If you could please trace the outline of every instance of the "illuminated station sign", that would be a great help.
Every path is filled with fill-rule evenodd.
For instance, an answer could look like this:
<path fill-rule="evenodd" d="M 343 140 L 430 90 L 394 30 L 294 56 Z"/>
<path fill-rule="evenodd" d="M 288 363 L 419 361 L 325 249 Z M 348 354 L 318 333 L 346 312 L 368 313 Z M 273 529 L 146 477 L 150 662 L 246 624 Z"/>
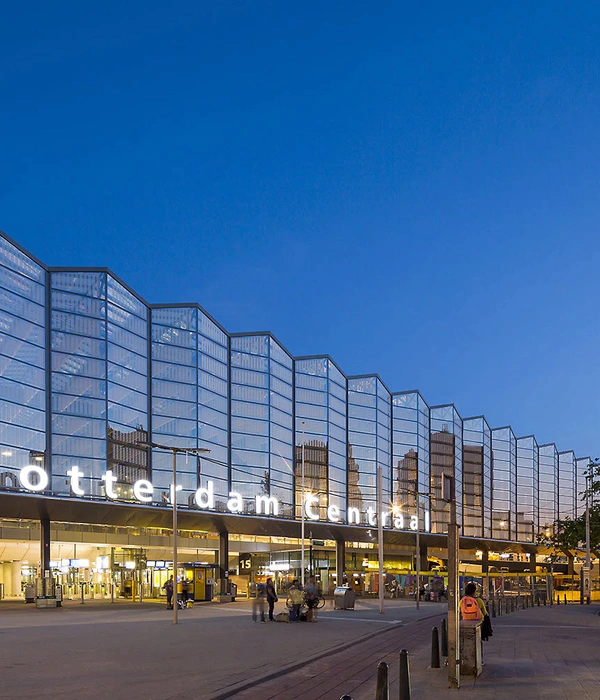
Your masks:
<path fill-rule="evenodd" d="M 343 523 L 353 525 L 377 526 L 377 510 L 370 506 L 361 512 L 357 507 L 348 507 L 344 518 L 339 507 L 335 505 L 328 505 L 326 511 L 326 521 L 333 523 Z M 424 511 L 424 522 L 421 526 L 417 514 L 404 515 L 396 506 L 382 513 L 383 527 L 398 530 L 430 530 L 430 511 Z M 34 492 L 42 492 L 48 487 L 49 479 L 47 472 L 40 466 L 30 465 L 20 469 L 19 478 L 21 486 L 26 490 Z M 198 510 L 215 510 L 214 483 L 208 480 L 205 487 L 197 488 L 193 499 Z M 279 513 L 279 501 L 275 496 L 257 495 L 255 499 L 255 514 L 260 515 L 268 515 L 277 517 Z M 135 499 L 143 504 L 153 503 L 155 486 L 149 480 L 140 479 L 133 484 L 133 494 Z M 318 509 L 320 505 L 320 496 L 308 493 L 304 499 L 304 514 L 307 519 L 314 522 L 321 521 Z M 70 487 L 73 494 L 81 497 L 86 495 L 80 481 L 86 476 L 78 466 L 74 466 L 66 472 L 70 479 Z M 101 477 L 107 498 L 112 500 L 119 499 L 115 487 L 118 480 L 111 470 L 107 470 Z M 241 514 L 244 509 L 244 501 L 240 492 L 230 491 L 226 505 L 227 510 L 233 514 Z M 173 484 L 170 488 L 170 499 L 173 500 Z M 182 485 L 177 485 L 177 491 L 182 490 Z"/>

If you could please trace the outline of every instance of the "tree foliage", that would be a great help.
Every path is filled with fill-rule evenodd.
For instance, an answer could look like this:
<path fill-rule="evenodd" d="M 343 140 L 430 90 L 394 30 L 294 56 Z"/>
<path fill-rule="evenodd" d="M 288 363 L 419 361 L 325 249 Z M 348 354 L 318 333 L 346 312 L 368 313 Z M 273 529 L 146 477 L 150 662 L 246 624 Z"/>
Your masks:
<path fill-rule="evenodd" d="M 545 545 L 562 551 L 585 548 L 586 532 L 586 520 L 585 509 L 582 514 L 575 518 L 556 519 L 552 528 L 539 534 L 537 539 L 539 544 Z M 589 501 L 590 525 L 590 546 L 592 550 L 600 550 L 600 464 L 597 460 L 591 463 L 585 474 L 587 478 L 587 489 L 582 493 L 578 494 L 582 502 Z"/>

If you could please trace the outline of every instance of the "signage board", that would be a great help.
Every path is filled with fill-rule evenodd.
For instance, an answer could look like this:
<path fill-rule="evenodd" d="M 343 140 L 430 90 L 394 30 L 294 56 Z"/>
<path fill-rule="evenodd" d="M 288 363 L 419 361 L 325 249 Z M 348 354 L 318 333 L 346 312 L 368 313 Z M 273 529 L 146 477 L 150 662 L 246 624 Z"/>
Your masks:
<path fill-rule="evenodd" d="M 239 570 L 240 574 L 245 573 L 249 573 L 252 567 L 252 563 L 251 554 L 239 554 Z"/>
<path fill-rule="evenodd" d="M 591 593 L 590 576 L 590 568 L 586 566 L 582 566 L 581 573 L 582 578 L 583 582 L 583 595 L 585 598 L 590 597 Z"/>

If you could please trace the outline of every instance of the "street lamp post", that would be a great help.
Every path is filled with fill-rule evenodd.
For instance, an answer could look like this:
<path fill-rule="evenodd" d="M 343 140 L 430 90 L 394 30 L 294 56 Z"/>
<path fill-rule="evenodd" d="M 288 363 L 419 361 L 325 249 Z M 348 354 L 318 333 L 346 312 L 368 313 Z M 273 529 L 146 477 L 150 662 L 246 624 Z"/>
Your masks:
<path fill-rule="evenodd" d="M 304 430 L 305 422 L 302 420 L 302 436 L 301 459 L 301 583 L 303 589 L 305 585 L 305 437 Z"/>
<path fill-rule="evenodd" d="M 590 530 L 590 515 L 589 500 L 590 484 L 593 480 L 594 468 L 599 465 L 599 459 L 591 460 L 590 461 L 586 475 L 586 515 L 585 524 L 586 546 L 586 561 L 584 574 L 587 578 L 587 583 L 582 591 L 586 598 L 586 604 L 590 604 L 591 600 L 591 553 Z"/>
<path fill-rule="evenodd" d="M 384 559 L 383 532 L 383 502 L 382 469 L 380 465 L 377 468 L 377 506 L 378 512 L 377 516 L 378 532 L 378 568 L 379 584 L 378 588 L 379 602 L 379 610 L 380 614 L 384 614 L 384 588 L 383 583 L 384 573 L 383 575 Z"/>
<path fill-rule="evenodd" d="M 430 497 L 434 496 L 431 492 L 421 493 L 419 491 L 418 477 L 415 481 L 415 502 L 417 526 L 415 533 L 415 587 L 415 592 L 416 610 L 420 609 L 419 593 L 420 589 L 420 497 Z M 403 492 L 412 494 L 412 491 L 402 489 Z"/>
<path fill-rule="evenodd" d="M 415 571 L 416 577 L 415 595 L 416 601 L 416 609 L 420 610 L 420 534 L 420 526 L 419 517 L 420 503 L 418 487 L 418 481 L 417 479 L 415 493 L 416 497 L 416 501 L 415 501 L 417 526 L 416 533 Z"/>
<path fill-rule="evenodd" d="M 460 688 L 460 648 L 459 625 L 459 536 L 460 528 L 457 521 L 457 513 L 454 477 L 443 474 L 442 479 L 442 499 L 450 503 L 450 522 L 448 528 L 448 667 L 448 679 L 450 688 Z"/>
<path fill-rule="evenodd" d="M 173 624 L 178 624 L 177 587 L 177 575 L 178 561 L 177 552 L 178 548 L 177 523 L 177 486 L 176 461 L 178 453 L 195 454 L 210 453 L 210 449 L 192 448 L 183 448 L 176 446 L 142 442 L 138 442 L 137 444 L 144 447 L 161 449 L 172 453 L 172 481 L 171 490 L 172 512 L 173 542 L 173 612 Z"/>

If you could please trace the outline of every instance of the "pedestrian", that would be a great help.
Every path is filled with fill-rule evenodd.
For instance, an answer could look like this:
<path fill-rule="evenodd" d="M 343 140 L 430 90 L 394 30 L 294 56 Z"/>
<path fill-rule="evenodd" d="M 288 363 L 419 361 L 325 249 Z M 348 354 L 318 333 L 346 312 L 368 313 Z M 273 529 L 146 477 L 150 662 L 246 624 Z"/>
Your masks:
<path fill-rule="evenodd" d="M 256 588 L 256 595 L 253 602 L 252 613 L 252 618 L 254 622 L 257 622 L 259 614 L 261 623 L 266 623 L 265 614 L 266 592 L 266 588 L 264 583 L 257 583 Z"/>
<path fill-rule="evenodd" d="M 317 613 L 318 591 L 314 576 L 310 576 L 308 584 L 305 587 L 307 610 L 307 622 L 317 622 Z"/>
<path fill-rule="evenodd" d="M 166 594 L 167 600 L 167 609 L 173 609 L 173 579 L 170 577 L 162 587 Z"/>
<path fill-rule="evenodd" d="M 300 588 L 297 580 L 293 580 L 292 584 L 289 590 L 289 595 L 292 605 L 289 616 L 289 622 L 300 622 L 300 612 L 304 599 L 304 593 Z"/>
<path fill-rule="evenodd" d="M 460 612 L 463 620 L 482 621 L 485 615 L 487 615 L 487 610 L 484 601 L 476 595 L 477 587 L 475 583 L 471 582 L 465 586 L 465 594 L 461 600 L 460 605 Z"/>
<path fill-rule="evenodd" d="M 183 579 L 182 584 L 182 597 L 183 607 L 185 607 L 187 603 L 189 596 L 190 589 L 190 585 L 187 579 Z"/>
<path fill-rule="evenodd" d="M 271 577 L 270 576 L 267 580 L 265 589 L 266 593 L 266 598 L 268 605 L 268 612 L 270 621 L 275 621 L 274 614 L 273 616 L 274 608 L 274 604 L 278 601 L 278 597 Z"/>

